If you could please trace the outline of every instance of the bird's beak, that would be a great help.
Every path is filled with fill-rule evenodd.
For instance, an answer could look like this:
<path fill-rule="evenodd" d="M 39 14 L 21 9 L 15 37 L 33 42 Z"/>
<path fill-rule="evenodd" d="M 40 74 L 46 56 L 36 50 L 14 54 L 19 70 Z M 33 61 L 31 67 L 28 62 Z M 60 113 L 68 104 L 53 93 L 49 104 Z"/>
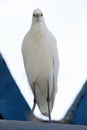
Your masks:
<path fill-rule="evenodd" d="M 36 18 L 39 18 L 41 16 L 38 14 L 36 14 Z"/>

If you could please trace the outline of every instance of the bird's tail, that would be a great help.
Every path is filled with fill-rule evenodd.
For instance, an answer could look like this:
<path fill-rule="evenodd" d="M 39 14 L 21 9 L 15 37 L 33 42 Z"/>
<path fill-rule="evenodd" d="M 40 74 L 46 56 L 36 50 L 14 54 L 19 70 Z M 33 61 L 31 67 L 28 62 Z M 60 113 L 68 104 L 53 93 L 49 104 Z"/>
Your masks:
<path fill-rule="evenodd" d="M 37 98 L 37 104 L 38 104 L 38 106 L 42 114 L 45 116 L 47 116 L 47 117 L 49 116 L 49 113 L 48 113 L 48 103 L 47 102 L 46 96 L 44 96 L 44 94 L 42 93 L 43 94 L 39 93 L 39 90 L 38 93 L 36 94 L 36 98 Z M 54 99 L 55 99 L 55 89 L 54 89 L 54 86 L 52 90 L 51 98 L 50 98 L 50 113 L 52 110 L 53 109 L 53 105 L 54 105 Z M 39 94 L 37 95 L 37 94 Z M 38 95 L 40 95 L 38 96 Z"/>

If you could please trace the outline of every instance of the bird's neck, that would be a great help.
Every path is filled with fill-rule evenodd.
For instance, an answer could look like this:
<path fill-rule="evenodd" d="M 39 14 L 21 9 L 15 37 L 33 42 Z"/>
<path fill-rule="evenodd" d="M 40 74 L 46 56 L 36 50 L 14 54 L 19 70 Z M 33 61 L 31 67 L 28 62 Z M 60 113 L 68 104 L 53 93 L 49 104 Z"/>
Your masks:
<path fill-rule="evenodd" d="M 40 34 L 44 33 L 45 29 L 47 29 L 46 25 L 44 21 L 39 21 L 37 22 L 33 21 L 30 29 L 31 32 L 37 34 L 35 33 L 40 33 Z"/>

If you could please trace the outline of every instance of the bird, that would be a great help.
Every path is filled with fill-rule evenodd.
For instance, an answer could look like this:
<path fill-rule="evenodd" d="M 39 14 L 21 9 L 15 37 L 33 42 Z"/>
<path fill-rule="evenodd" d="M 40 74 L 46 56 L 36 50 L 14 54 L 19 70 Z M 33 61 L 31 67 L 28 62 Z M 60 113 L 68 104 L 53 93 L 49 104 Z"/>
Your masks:
<path fill-rule="evenodd" d="M 24 37 L 22 44 L 22 53 L 24 66 L 28 81 L 34 96 L 34 102 L 32 110 L 33 113 L 36 105 L 37 104 L 38 106 L 40 111 L 44 116 L 48 117 L 50 123 L 51 121 L 51 113 L 53 108 L 55 97 L 56 94 L 58 89 L 57 85 L 59 66 L 59 61 L 58 54 L 57 41 L 53 34 L 51 33 L 45 23 L 43 13 L 41 9 L 35 9 L 32 14 L 32 22 L 29 30 Z"/>

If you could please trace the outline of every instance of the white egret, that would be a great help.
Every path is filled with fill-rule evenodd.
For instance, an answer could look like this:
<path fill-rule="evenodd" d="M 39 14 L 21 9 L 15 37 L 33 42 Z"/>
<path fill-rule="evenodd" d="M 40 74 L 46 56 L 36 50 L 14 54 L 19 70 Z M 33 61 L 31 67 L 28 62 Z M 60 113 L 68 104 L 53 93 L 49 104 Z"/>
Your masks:
<path fill-rule="evenodd" d="M 34 111 L 36 104 L 37 104 L 42 114 L 49 117 L 49 121 L 51 122 L 51 112 L 53 107 L 56 91 L 57 93 L 57 79 L 59 64 L 57 48 L 57 43 L 55 38 L 52 34 L 48 29 L 45 24 L 42 11 L 39 9 L 35 9 L 33 13 L 32 24 L 29 32 L 25 35 L 22 45 L 22 50 L 24 65 L 28 80 L 30 84 L 32 91 L 34 95 L 34 104 L 32 112 L 33 111 Z"/>

